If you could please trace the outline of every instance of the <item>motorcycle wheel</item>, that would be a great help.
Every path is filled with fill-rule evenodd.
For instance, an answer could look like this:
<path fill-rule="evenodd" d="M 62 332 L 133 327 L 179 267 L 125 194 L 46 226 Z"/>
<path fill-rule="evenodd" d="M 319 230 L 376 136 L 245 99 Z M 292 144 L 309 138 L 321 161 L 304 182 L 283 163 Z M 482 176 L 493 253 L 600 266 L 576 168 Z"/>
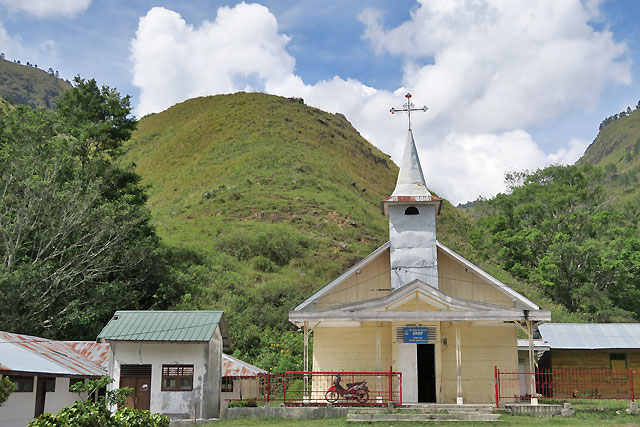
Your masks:
<path fill-rule="evenodd" d="M 357 401 L 360 403 L 366 403 L 369 399 L 369 395 L 367 391 L 363 390 L 359 390 L 357 393 Z"/>
<path fill-rule="evenodd" d="M 325 399 L 330 403 L 335 403 L 337 402 L 339 398 L 339 394 L 335 391 L 327 391 L 325 395 Z"/>

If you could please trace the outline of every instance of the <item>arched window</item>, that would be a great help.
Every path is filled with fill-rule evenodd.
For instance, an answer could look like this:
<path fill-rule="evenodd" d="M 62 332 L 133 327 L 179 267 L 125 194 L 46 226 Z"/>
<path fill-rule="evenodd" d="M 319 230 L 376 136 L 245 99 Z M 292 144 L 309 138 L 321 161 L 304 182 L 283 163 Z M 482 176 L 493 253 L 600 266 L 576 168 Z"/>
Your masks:
<path fill-rule="evenodd" d="M 405 211 L 405 215 L 419 215 L 419 211 L 416 207 L 412 206 L 409 206 Z"/>

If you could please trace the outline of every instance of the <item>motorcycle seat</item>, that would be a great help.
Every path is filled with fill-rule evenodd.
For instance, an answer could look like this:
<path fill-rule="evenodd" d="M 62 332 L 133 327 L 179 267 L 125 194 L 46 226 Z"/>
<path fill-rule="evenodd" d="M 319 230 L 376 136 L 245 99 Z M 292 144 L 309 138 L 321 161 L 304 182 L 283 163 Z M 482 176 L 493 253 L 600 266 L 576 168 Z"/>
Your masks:
<path fill-rule="evenodd" d="M 347 382 L 347 387 L 349 388 L 353 387 L 357 385 L 360 385 L 364 383 L 364 381 L 360 381 L 362 382 L 348 383 Z"/>

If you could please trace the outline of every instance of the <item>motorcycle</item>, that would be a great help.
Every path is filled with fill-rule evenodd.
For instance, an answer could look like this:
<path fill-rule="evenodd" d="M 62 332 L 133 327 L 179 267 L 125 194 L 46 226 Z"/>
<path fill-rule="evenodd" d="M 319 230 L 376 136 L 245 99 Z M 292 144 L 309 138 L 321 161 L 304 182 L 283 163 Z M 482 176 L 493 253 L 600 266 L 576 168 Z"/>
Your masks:
<path fill-rule="evenodd" d="M 366 403 L 369 398 L 369 390 L 364 380 L 359 382 L 347 383 L 347 388 L 345 389 L 341 384 L 341 377 L 338 375 L 330 388 L 325 392 L 325 399 L 330 403 L 336 403 L 340 398 L 348 400 L 355 400 L 360 403 Z"/>

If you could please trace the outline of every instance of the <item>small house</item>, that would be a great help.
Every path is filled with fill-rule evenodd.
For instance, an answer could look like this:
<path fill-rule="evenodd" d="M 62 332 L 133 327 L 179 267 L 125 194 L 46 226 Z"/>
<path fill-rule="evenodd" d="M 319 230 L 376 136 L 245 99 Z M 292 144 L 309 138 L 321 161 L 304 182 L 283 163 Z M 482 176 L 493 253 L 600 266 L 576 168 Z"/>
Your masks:
<path fill-rule="evenodd" d="M 610 369 L 616 371 L 628 369 L 640 369 L 640 323 L 546 323 L 538 327 L 540 335 L 549 348 L 549 352 L 542 357 L 539 363 L 540 368 L 557 370 L 562 369 Z"/>
<path fill-rule="evenodd" d="M 245 398 L 257 397 L 260 393 L 259 388 L 261 383 L 255 378 L 262 375 L 267 375 L 267 371 L 224 353 L 222 355 L 222 372 L 221 397 L 223 404 L 231 400 L 241 400 Z"/>
<path fill-rule="evenodd" d="M 59 412 L 63 407 L 74 404 L 76 400 L 88 398 L 69 391 L 69 387 L 73 384 L 106 375 L 106 370 L 98 360 L 106 353 L 106 344 L 80 342 L 65 342 L 38 337 L 4 332 L 0 332 L 0 376 L 8 376 L 16 386 L 15 390 L 0 408 L 0 425 L 4 427 L 24 427 L 34 418 L 48 412 Z M 94 362 L 79 350 L 83 348 L 94 356 Z"/>
<path fill-rule="evenodd" d="M 132 387 L 135 393 L 127 400 L 127 406 L 166 415 L 172 418 L 202 418 L 207 419 L 219 417 L 222 352 L 231 348 L 223 311 L 117 311 L 98 336 L 98 341 L 110 343 L 108 375 L 116 380 L 110 387 Z"/>

